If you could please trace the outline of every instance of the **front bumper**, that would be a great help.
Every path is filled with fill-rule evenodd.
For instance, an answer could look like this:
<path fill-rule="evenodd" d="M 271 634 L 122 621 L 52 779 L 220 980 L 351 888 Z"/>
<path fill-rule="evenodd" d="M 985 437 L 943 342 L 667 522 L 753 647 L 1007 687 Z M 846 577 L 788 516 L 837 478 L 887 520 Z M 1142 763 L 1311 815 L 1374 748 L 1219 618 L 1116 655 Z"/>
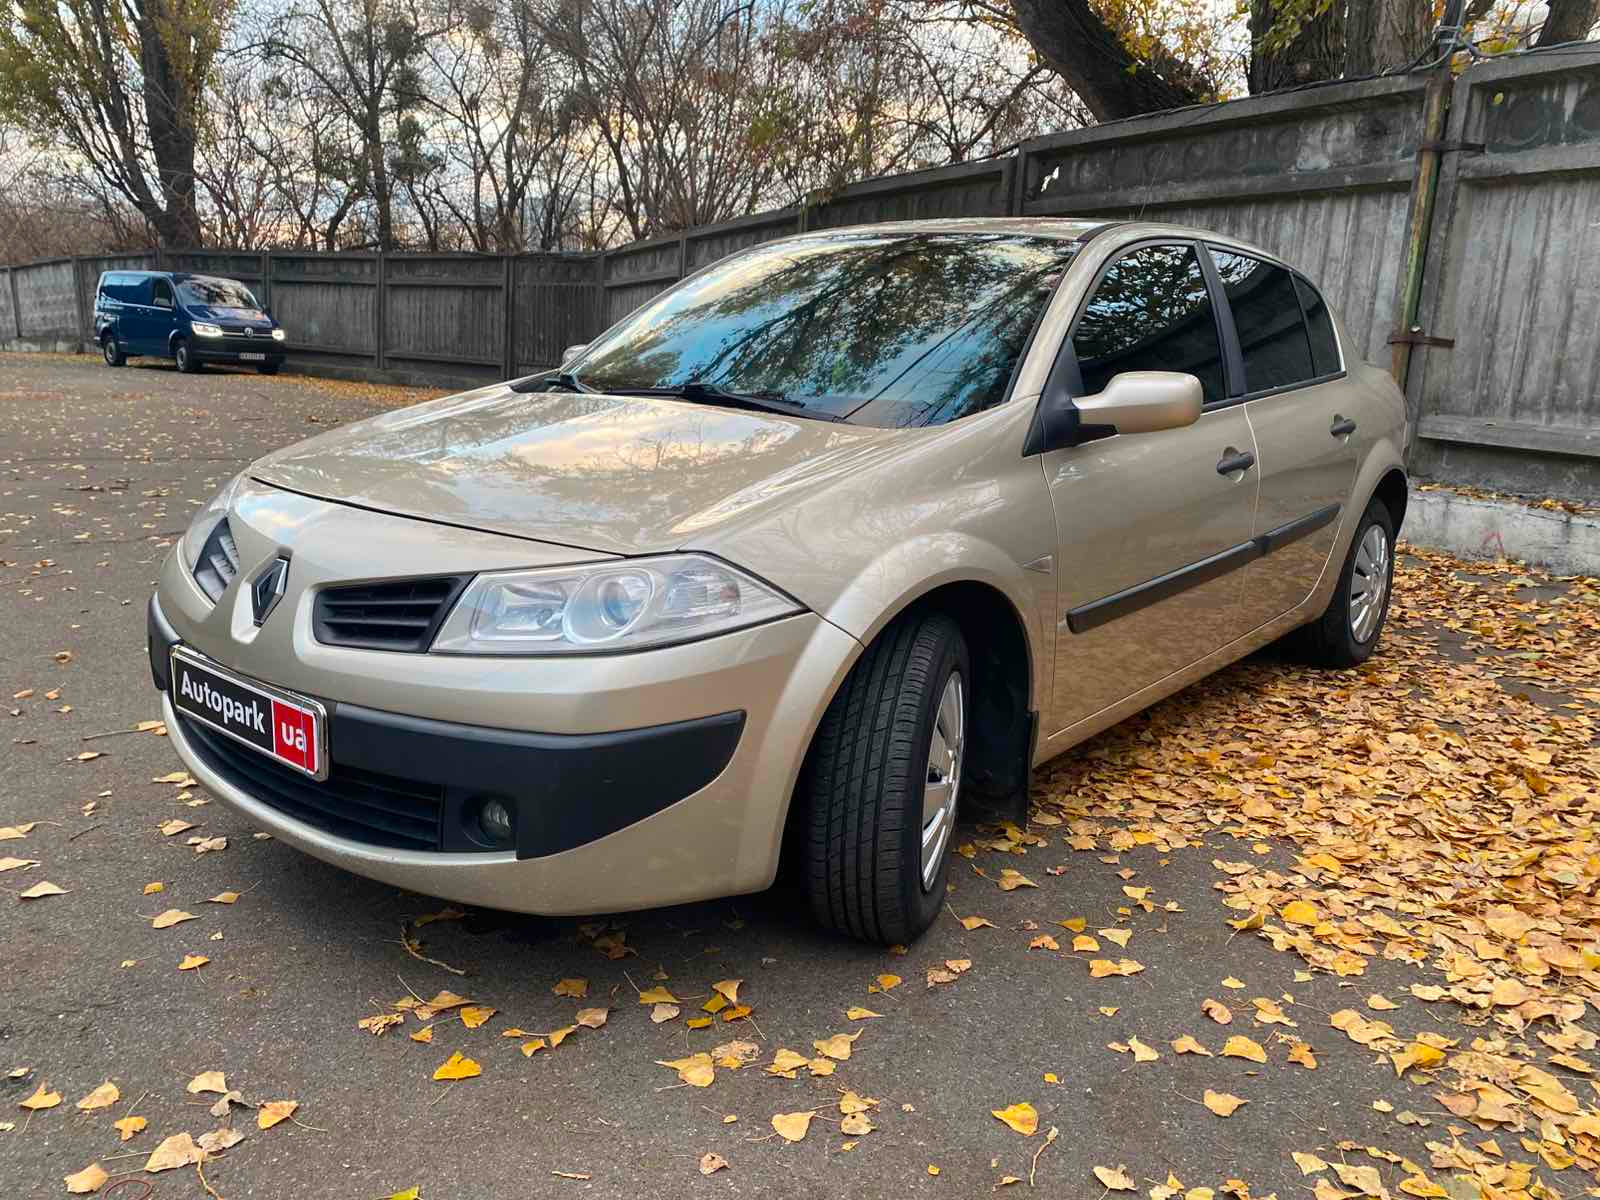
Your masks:
<path fill-rule="evenodd" d="M 281 365 L 286 358 L 286 344 L 267 338 L 236 338 L 206 339 L 195 337 L 190 340 L 191 350 L 195 359 L 200 362 L 234 364 L 245 366 Z M 262 359 L 243 359 L 244 354 L 263 355 Z"/>
<path fill-rule="evenodd" d="M 321 793 L 303 776 L 288 785 L 260 775 L 269 760 L 215 741 L 163 702 L 171 740 L 188 769 L 221 800 L 282 841 L 354 872 L 450 900 L 551 915 L 636 909 L 759 890 L 774 878 L 789 800 L 815 724 L 861 647 L 853 638 L 809 612 L 696 643 L 631 654 L 566 659 L 484 659 L 329 647 L 314 641 L 309 612 L 317 583 L 378 577 L 377 563 L 362 560 L 401 539 L 429 539 L 436 557 L 490 544 L 500 553 L 466 564 L 494 570 L 508 554 L 534 558 L 531 544 L 431 527 L 279 492 L 272 503 L 274 521 L 253 522 L 248 502 L 231 517 L 241 556 L 241 573 L 213 608 L 188 575 L 177 552 L 168 559 L 150 612 L 150 655 L 154 682 L 165 691 L 169 646 L 175 641 L 264 683 L 319 699 L 329 711 L 331 784 L 345 771 L 363 784 L 440 789 L 438 848 L 390 843 L 342 817 L 338 807 L 370 797 Z M 318 530 L 339 537 L 296 539 L 289 592 L 263 627 L 252 627 L 242 586 L 279 548 L 256 533 L 269 529 Z M 462 841 L 464 815 L 486 790 L 516 801 L 516 850 L 469 849 Z M 334 546 L 336 561 L 317 561 L 312 545 Z"/>
<path fill-rule="evenodd" d="M 175 725 L 189 754 L 202 768 L 284 815 L 314 829 L 377 846 L 428 851 L 491 851 L 476 816 L 485 799 L 500 800 L 513 815 L 515 855 L 519 860 L 559 853 L 590 843 L 644 819 L 705 787 L 726 769 L 740 741 L 746 714 L 735 711 L 645 728 L 585 735 L 532 733 L 424 719 L 347 704 L 328 703 L 326 707 L 331 766 L 328 780 L 318 782 L 221 736 L 175 711 L 167 716 L 170 731 Z M 154 682 L 164 694 L 170 690 L 170 654 L 178 638 L 151 597 L 148 643 Z"/>

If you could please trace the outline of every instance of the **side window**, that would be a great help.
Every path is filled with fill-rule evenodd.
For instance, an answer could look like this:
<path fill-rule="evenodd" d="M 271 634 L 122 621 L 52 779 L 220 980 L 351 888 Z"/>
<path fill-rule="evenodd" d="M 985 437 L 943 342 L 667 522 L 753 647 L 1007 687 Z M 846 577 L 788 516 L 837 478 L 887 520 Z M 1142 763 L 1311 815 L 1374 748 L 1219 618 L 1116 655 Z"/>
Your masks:
<path fill-rule="evenodd" d="M 158 278 L 153 281 L 153 305 L 169 308 L 174 307 L 174 295 L 172 287 L 168 280 Z"/>
<path fill-rule="evenodd" d="M 1191 373 L 1200 379 L 1207 403 L 1224 398 L 1222 355 L 1212 301 L 1197 255 L 1191 245 L 1146 245 L 1119 258 L 1106 270 L 1073 330 L 1072 342 L 1082 376 L 1085 395 L 1097 394 L 1116 373 L 1135 370 L 1158 370 Z"/>
<path fill-rule="evenodd" d="M 1331 316 L 1321 294 L 1302 277 L 1295 275 L 1294 281 L 1306 320 L 1314 368 L 1318 376 L 1336 374 L 1341 368 L 1340 354 Z"/>
<path fill-rule="evenodd" d="M 1316 376 L 1308 336 L 1293 278 L 1287 269 L 1241 254 L 1212 248 L 1212 252 L 1233 316 L 1245 370 L 1245 391 L 1251 393 L 1305 382 Z"/>

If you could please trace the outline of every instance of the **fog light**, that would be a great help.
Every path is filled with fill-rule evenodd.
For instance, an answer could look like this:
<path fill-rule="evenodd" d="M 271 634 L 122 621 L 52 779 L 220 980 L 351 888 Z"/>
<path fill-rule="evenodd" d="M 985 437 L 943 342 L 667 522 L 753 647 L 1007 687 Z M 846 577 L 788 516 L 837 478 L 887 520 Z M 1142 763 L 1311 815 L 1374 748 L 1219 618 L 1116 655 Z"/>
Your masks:
<path fill-rule="evenodd" d="M 493 845 L 508 847 L 512 844 L 514 833 L 512 815 L 506 804 L 501 799 L 489 798 L 481 802 L 478 811 L 478 824 L 485 839 Z"/>

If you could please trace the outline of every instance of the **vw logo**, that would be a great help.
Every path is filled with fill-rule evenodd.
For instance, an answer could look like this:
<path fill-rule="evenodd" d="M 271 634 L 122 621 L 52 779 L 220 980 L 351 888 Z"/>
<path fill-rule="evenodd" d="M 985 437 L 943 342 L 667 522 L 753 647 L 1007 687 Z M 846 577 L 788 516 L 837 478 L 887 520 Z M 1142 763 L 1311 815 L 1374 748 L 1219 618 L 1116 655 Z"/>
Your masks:
<path fill-rule="evenodd" d="M 251 586 L 251 593 L 254 624 L 259 628 L 270 615 L 283 595 L 286 588 L 289 559 L 280 556 L 255 578 Z"/>

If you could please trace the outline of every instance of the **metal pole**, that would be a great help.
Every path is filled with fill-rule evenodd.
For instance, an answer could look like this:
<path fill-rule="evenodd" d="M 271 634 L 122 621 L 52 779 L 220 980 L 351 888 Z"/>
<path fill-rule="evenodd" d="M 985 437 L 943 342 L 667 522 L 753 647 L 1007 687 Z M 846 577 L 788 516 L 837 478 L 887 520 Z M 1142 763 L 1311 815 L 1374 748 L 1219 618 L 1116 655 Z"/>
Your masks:
<path fill-rule="evenodd" d="M 1448 0 L 1432 49 L 1438 60 L 1432 65 L 1423 100 L 1422 125 L 1416 169 L 1411 188 L 1396 327 L 1392 337 L 1392 373 L 1410 403 L 1407 384 L 1414 342 L 1410 339 L 1421 332 L 1417 324 L 1427 252 L 1442 157 L 1441 145 L 1447 126 L 1453 82 L 1451 59 L 1460 41 L 1463 0 Z M 1414 432 L 1418 416 L 1414 410 L 1407 415 Z"/>

